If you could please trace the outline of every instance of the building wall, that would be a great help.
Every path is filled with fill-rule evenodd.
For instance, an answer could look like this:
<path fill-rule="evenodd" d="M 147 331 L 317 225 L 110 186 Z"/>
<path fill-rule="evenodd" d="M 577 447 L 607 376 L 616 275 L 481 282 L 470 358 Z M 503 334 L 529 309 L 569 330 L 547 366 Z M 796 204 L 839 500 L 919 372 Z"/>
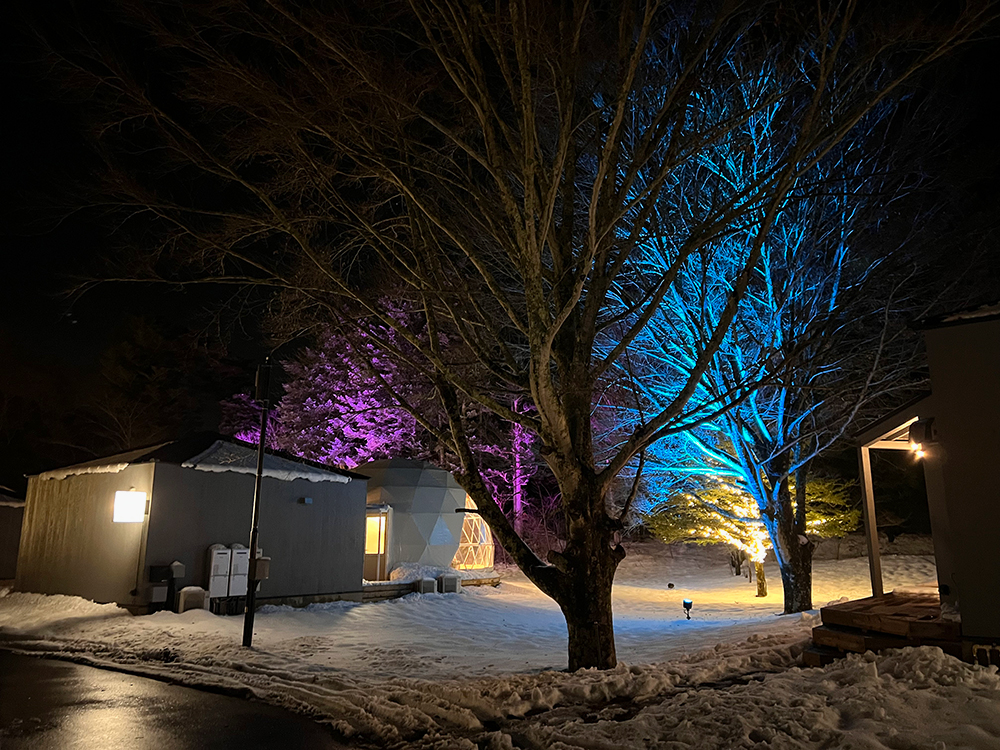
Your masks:
<path fill-rule="evenodd" d="M 360 592 L 362 588 L 366 483 L 355 479 L 348 483 L 316 482 L 300 479 L 289 482 L 264 477 L 260 513 L 260 549 L 272 559 L 269 579 L 262 583 L 258 599 L 307 597 Z M 177 559 L 186 566 L 186 576 L 176 584 L 207 586 L 206 549 L 212 544 L 249 543 L 254 483 L 254 476 L 230 472 L 213 473 L 158 463 L 151 507 L 146 566 L 168 564 Z M 314 500 L 309 506 L 298 501 L 307 496 Z"/>
<path fill-rule="evenodd" d="M 958 582 L 955 575 L 955 564 L 954 560 L 956 543 L 951 531 L 951 524 L 945 499 L 945 487 L 940 462 L 931 455 L 927 455 L 922 461 L 937 574 L 940 600 L 950 613 L 956 611 L 958 606 Z M 934 412 L 925 416 L 935 417 Z"/>
<path fill-rule="evenodd" d="M 929 501 L 946 514 L 953 568 L 952 579 L 961 614 L 963 635 L 969 637 L 1000 638 L 1000 567 L 996 562 L 1000 521 L 1000 484 L 996 477 L 996 465 L 1000 451 L 1000 319 L 927 330 L 926 338 L 932 386 L 936 407 L 935 423 L 939 442 L 928 450 L 929 471 L 940 471 L 941 482 L 929 487 Z"/>
<path fill-rule="evenodd" d="M 9 580 L 15 577 L 23 517 L 25 508 L 12 505 L 0 504 L 0 580 Z"/>
<path fill-rule="evenodd" d="M 137 599 L 130 592 L 135 588 L 142 561 L 144 523 L 113 523 L 114 492 L 133 489 L 151 494 L 154 464 L 137 464 L 116 473 L 83 474 L 59 479 L 29 478 L 15 585 L 16 590 L 52 594 L 78 595 L 99 602 L 135 603 Z"/>

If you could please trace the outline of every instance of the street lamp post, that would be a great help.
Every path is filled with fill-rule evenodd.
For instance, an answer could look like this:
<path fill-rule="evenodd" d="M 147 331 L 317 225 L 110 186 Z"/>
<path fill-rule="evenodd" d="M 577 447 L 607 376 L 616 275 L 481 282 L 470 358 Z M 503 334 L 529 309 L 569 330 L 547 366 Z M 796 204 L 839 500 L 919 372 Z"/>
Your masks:
<path fill-rule="evenodd" d="M 261 418 L 251 528 L 248 580 L 242 646 L 248 648 L 252 646 L 257 580 L 257 551 L 259 532 L 259 510 L 269 408 L 271 366 L 269 357 L 257 370 L 256 387 L 256 401 L 261 407 Z"/>

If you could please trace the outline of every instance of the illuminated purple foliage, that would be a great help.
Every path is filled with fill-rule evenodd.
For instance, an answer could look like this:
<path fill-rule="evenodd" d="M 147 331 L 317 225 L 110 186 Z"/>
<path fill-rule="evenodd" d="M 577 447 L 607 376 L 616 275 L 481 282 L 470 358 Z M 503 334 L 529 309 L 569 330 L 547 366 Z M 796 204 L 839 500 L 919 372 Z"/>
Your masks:
<path fill-rule="evenodd" d="M 415 408 L 432 424 L 444 422 L 432 383 L 420 372 L 404 372 L 370 345 L 362 356 L 343 337 L 331 332 L 324 335 L 317 346 L 303 350 L 296 358 L 280 363 L 285 373 L 284 394 L 271 412 L 268 430 L 268 447 L 308 459 L 349 469 L 370 461 L 391 458 L 426 460 L 451 470 L 457 468 L 457 458 L 440 448 L 435 437 L 405 409 L 399 406 L 394 393 Z M 475 426 L 471 439 L 473 449 L 480 458 L 484 481 L 519 526 L 529 504 L 528 483 L 539 465 L 534 436 L 519 426 L 502 422 L 491 414 L 469 415 Z M 248 394 L 239 394 L 222 403 L 223 416 L 219 430 L 248 442 L 258 442 L 260 409 Z M 368 365 L 362 370 L 355 365 L 363 356 Z M 529 407 L 516 402 L 513 408 L 522 410 Z"/>

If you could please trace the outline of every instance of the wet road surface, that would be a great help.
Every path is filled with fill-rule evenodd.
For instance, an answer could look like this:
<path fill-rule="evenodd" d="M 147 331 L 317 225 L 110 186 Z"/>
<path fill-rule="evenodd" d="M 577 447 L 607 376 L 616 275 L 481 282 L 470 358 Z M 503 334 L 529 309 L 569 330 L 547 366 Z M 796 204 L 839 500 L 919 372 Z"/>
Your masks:
<path fill-rule="evenodd" d="M 286 749 L 297 748 L 327 750 L 347 747 L 337 742 L 326 728 L 301 716 L 270 705 L 164 683 L 155 680 L 61 661 L 18 655 L 0 649 L 0 750 L 185 750 L 197 748 Z"/>

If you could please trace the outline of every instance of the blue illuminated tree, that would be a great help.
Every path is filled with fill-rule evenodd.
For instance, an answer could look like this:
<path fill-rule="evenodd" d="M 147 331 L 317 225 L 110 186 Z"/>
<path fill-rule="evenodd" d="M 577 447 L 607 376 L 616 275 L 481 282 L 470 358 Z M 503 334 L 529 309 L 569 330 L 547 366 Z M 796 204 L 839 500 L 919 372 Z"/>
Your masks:
<path fill-rule="evenodd" d="M 733 283 L 752 261 L 752 275 L 733 318 L 687 405 L 695 426 L 681 434 L 650 446 L 646 458 L 647 507 L 661 506 L 679 485 L 692 493 L 691 480 L 710 476 L 753 498 L 780 565 L 786 613 L 811 609 L 811 542 L 807 536 L 808 472 L 812 459 L 838 439 L 865 404 L 904 383 L 914 361 L 892 347 L 899 334 L 884 323 L 896 316 L 886 269 L 897 269 L 891 254 L 874 255 L 867 244 L 887 205 L 907 189 L 904 179 L 888 170 L 894 163 L 884 137 L 893 109 L 887 104 L 866 113 L 852 138 L 827 151 L 795 177 L 793 186 L 769 216 L 762 206 L 748 206 L 742 226 L 733 226 L 679 271 L 679 281 L 645 331 L 623 375 L 638 380 L 644 389 L 626 417 L 635 420 L 673 400 L 691 366 L 703 354 L 716 321 L 731 304 Z M 736 188 L 755 183 L 787 146 L 773 131 L 779 108 L 761 107 L 739 138 L 723 139 L 704 153 L 702 168 Z M 641 263 L 653 274 L 672 264 L 669 239 L 644 245 Z M 752 81 L 747 96 L 754 96 Z"/>

